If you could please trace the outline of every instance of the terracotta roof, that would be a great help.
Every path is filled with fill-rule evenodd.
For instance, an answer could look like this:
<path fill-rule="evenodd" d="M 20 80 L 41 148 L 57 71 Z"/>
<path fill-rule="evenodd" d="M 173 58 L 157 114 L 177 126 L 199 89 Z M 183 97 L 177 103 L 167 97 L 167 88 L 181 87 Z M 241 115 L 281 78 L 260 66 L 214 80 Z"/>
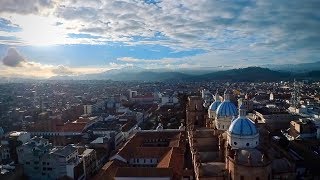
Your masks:
<path fill-rule="evenodd" d="M 63 132 L 82 132 L 84 128 L 86 125 L 86 123 L 66 123 L 61 127 L 60 131 Z"/>
<path fill-rule="evenodd" d="M 183 173 L 184 159 L 184 155 L 183 151 L 179 148 L 174 147 L 164 155 L 160 161 L 157 166 L 157 168 L 169 168 L 169 167 L 173 169 L 174 176 L 175 178 L 173 179 L 181 179 L 182 173 Z"/>
<path fill-rule="evenodd" d="M 136 151 L 132 153 L 132 157 L 139 158 L 160 158 L 165 154 L 171 150 L 171 148 L 169 147 L 138 147 L 134 150 Z"/>
<path fill-rule="evenodd" d="M 161 168 L 143 167 L 126 167 L 122 168 L 118 168 L 115 177 L 173 177 L 173 172 L 172 168 Z"/>
<path fill-rule="evenodd" d="M 94 180 L 102 180 L 102 179 L 106 180 L 110 180 L 114 179 L 115 176 L 119 166 L 120 168 L 123 164 L 124 165 L 121 161 L 116 160 L 112 160 L 105 164 L 98 173 L 98 174 L 93 177 Z"/>
<path fill-rule="evenodd" d="M 158 132 L 150 132 L 144 133 L 140 132 L 136 133 L 133 137 L 126 142 L 122 148 L 118 151 L 117 155 L 129 161 L 132 158 L 157 158 L 159 161 L 157 167 L 130 167 L 130 164 L 123 163 L 116 159 L 115 159 L 108 163 L 102 168 L 98 174 L 95 179 L 112 179 L 115 177 L 170 177 L 174 179 L 181 179 L 183 171 L 184 161 L 184 152 L 185 148 L 183 134 L 180 132 Z M 163 139 L 169 143 L 167 147 L 144 146 L 146 142 L 147 144 L 151 143 L 152 145 L 153 140 L 159 140 L 159 138 L 161 143 Z M 118 164 L 114 165 L 116 161 Z"/>
<path fill-rule="evenodd" d="M 165 154 L 164 155 L 159 162 L 157 166 L 157 168 L 165 168 L 169 167 L 170 163 L 173 150 L 173 148 L 171 148 L 170 151 L 169 151 Z"/>

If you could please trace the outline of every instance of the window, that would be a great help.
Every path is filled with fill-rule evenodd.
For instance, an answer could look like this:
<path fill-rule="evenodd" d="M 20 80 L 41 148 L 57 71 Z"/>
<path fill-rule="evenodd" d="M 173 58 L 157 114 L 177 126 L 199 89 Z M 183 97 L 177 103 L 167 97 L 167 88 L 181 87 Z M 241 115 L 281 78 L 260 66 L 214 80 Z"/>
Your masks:
<path fill-rule="evenodd" d="M 256 177 L 256 180 L 260 180 L 260 178 L 258 177 Z"/>
<path fill-rule="evenodd" d="M 38 161 L 34 161 L 34 164 L 39 164 L 39 162 Z"/>
<path fill-rule="evenodd" d="M 244 176 L 240 176 L 240 180 L 244 180 Z"/>
<path fill-rule="evenodd" d="M 46 169 L 46 167 L 43 167 L 44 172 Z"/>
<path fill-rule="evenodd" d="M 246 146 L 249 146 L 249 143 L 246 143 Z"/>
<path fill-rule="evenodd" d="M 42 162 L 43 165 L 47 164 L 45 163 L 47 162 Z"/>
<path fill-rule="evenodd" d="M 234 142 L 234 145 L 237 145 L 237 142 Z"/>
<path fill-rule="evenodd" d="M 31 164 L 29 163 L 31 162 L 26 162 L 27 165 Z"/>

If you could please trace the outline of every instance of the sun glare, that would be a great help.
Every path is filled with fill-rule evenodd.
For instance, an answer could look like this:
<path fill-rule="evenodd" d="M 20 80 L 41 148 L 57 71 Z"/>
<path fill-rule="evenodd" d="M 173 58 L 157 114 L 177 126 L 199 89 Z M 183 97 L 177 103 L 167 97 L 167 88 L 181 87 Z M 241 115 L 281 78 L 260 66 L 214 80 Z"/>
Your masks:
<path fill-rule="evenodd" d="M 58 28 L 60 27 L 54 26 L 58 19 L 51 17 L 44 17 L 31 15 L 25 16 L 18 15 L 11 18 L 20 25 L 22 29 L 20 32 L 16 32 L 16 36 L 26 43 L 33 46 L 46 46 L 60 44 L 66 42 L 66 36 L 64 31 L 63 33 L 63 28 Z"/>

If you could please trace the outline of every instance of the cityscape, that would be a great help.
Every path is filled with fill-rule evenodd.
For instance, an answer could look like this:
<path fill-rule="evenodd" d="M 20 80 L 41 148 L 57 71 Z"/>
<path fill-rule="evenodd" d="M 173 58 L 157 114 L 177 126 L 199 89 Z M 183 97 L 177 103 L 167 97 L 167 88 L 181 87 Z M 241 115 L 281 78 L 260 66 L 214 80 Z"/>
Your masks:
<path fill-rule="evenodd" d="M 316 0 L 305 1 L 241 0 L 237 1 L 211 0 L 194 1 L 190 0 L 30 0 L 0 0 L 0 180 L 11 180 L 297 180 L 307 180 L 320 179 L 320 37 L 320 2 Z"/>

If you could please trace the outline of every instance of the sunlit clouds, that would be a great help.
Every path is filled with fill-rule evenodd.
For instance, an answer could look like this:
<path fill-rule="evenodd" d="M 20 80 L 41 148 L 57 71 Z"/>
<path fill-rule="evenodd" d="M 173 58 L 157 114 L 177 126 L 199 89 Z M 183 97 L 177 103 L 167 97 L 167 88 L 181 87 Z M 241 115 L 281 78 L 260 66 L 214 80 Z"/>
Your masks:
<path fill-rule="evenodd" d="M 90 67 L 105 69 L 112 68 L 111 64 L 116 64 L 120 67 L 130 64 L 146 68 L 193 68 L 227 66 L 241 67 L 254 65 L 308 62 L 318 61 L 320 56 L 320 37 L 319 33 L 320 25 L 320 1 L 316 0 L 305 1 L 295 0 L 286 1 L 266 0 L 221 1 L 217 0 L 180 0 L 176 1 L 168 0 L 155 1 L 137 0 L 125 0 L 119 1 L 109 0 L 3 0 L 0 3 L 0 57 L 4 57 L 9 47 L 14 47 L 19 50 L 25 50 L 23 56 L 32 61 L 50 66 L 60 67 L 56 72 L 73 75 L 80 73 L 84 69 Z M 60 47 L 61 51 L 42 52 L 42 47 Z M 48 77 L 55 74 L 51 70 L 44 74 Z"/>

